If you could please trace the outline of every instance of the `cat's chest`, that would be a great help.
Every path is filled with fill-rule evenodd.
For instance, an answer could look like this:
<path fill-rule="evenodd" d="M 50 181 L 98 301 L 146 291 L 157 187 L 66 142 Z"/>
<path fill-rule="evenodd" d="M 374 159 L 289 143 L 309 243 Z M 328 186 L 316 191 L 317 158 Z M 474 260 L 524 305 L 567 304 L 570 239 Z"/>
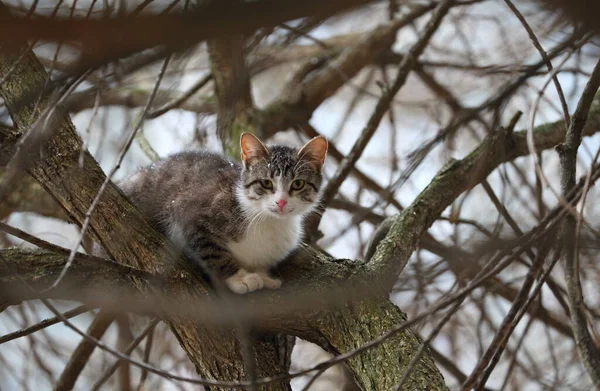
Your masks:
<path fill-rule="evenodd" d="M 227 243 L 229 249 L 237 260 L 243 265 L 248 268 L 261 268 L 273 266 L 284 258 L 293 250 L 298 246 L 301 234 L 301 221 L 299 218 L 288 221 L 276 219 L 255 224 L 250 226 L 241 240 Z"/>

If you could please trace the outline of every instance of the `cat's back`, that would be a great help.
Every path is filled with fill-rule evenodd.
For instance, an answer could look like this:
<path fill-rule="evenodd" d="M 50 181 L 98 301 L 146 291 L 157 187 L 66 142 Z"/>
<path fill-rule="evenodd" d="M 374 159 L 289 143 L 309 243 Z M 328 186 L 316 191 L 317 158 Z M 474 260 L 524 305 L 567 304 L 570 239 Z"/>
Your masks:
<path fill-rule="evenodd" d="M 231 208 L 235 202 L 235 189 L 241 169 L 239 165 L 219 154 L 202 150 L 181 152 L 162 159 L 147 167 L 141 169 L 119 184 L 120 187 L 141 210 L 151 218 L 160 218 L 161 215 L 172 214 L 177 210 L 187 209 L 187 213 L 192 213 L 196 210 L 211 207 L 215 202 Z"/>

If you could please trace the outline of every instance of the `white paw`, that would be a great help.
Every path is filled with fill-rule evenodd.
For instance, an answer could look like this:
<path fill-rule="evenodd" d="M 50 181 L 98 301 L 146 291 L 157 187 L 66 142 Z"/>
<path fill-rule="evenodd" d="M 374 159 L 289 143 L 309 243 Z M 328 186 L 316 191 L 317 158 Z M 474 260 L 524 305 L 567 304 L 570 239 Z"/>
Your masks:
<path fill-rule="evenodd" d="M 279 279 L 275 279 L 265 274 L 260 273 L 264 283 L 264 287 L 268 289 L 277 289 L 281 287 L 282 283 L 283 282 Z"/>
<path fill-rule="evenodd" d="M 250 273 L 242 269 L 240 269 L 237 273 L 230 277 L 225 280 L 225 282 L 229 289 L 234 292 L 240 294 L 244 294 L 258 290 L 263 288 L 264 284 L 263 278 L 259 274 L 255 273 Z"/>

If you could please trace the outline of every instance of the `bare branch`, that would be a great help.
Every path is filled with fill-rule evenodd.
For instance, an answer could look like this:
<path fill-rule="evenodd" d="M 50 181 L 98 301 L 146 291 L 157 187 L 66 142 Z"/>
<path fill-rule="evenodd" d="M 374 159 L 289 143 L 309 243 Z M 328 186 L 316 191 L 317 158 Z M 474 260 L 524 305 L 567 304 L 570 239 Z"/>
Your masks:
<path fill-rule="evenodd" d="M 565 221 L 561 235 L 561 240 L 564 247 L 564 254 L 563 259 L 565 270 L 565 276 L 572 327 L 578 352 L 585 367 L 596 388 L 600 390 L 600 351 L 595 345 L 588 330 L 581 284 L 580 280 L 579 259 L 579 250 L 576 245 L 576 221 L 582 217 L 568 216 Z M 585 87 L 571 120 L 564 142 L 556 148 L 559 153 L 561 168 L 561 183 L 563 198 L 576 184 L 576 167 L 577 151 L 581 142 L 584 128 L 587 124 L 594 99 L 600 85 L 600 60 L 596 65 L 590 79 Z"/>
<path fill-rule="evenodd" d="M 36 324 L 26 328 L 0 337 L 0 344 L 8 342 L 15 339 L 30 335 L 44 328 L 60 323 L 60 321 L 57 317 L 53 317 L 44 320 Z M 82 305 L 77 307 L 63 313 L 63 316 L 69 319 L 71 318 L 90 311 L 89 307 Z"/>
<path fill-rule="evenodd" d="M 334 176 L 327 184 L 323 192 L 321 200 L 321 205 L 325 208 L 334 197 L 342 183 L 348 175 L 362 154 L 366 146 L 377 129 L 380 122 L 394 97 L 407 80 L 409 74 L 416 64 L 418 58 L 421 54 L 428 44 L 430 39 L 439 27 L 443 18 L 447 13 L 454 1 L 442 1 L 434 11 L 431 17 L 417 41 L 403 58 L 398 70 L 396 78 L 390 88 L 385 90 L 366 126 L 347 157 L 342 162 L 338 168 Z M 309 232 L 314 232 L 318 226 L 320 221 L 320 217 L 315 217 L 314 222 L 310 222 Z"/>
<path fill-rule="evenodd" d="M 54 388 L 55 391 L 68 391 L 73 389 L 75 384 L 85 365 L 96 347 L 96 345 L 85 339 L 80 342 L 63 371 Z M 87 334 L 97 339 L 100 339 L 114 320 L 114 316 L 105 311 L 100 311 L 87 330 Z"/>

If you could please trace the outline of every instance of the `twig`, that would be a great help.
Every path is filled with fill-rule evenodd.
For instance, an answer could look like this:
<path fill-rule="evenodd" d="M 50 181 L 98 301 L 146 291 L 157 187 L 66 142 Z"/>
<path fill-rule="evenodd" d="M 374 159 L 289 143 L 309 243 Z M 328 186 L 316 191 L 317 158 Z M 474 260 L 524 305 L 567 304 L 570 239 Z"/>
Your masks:
<path fill-rule="evenodd" d="M 506 327 L 509 329 L 505 331 L 506 335 L 503 342 L 499 344 L 487 367 L 484 372 L 476 389 L 477 391 L 481 391 L 495 368 L 508 342 L 508 337 L 512 334 L 522 318 L 537 298 L 543 286 L 558 260 L 561 250 L 560 246 L 555 251 L 555 256 L 545 272 L 541 269 L 542 274 L 537 285 L 529 296 L 524 302 L 520 311 L 510 325 Z M 528 282 L 529 277 L 536 271 L 530 271 L 525 282 Z M 522 299 L 520 298 L 514 302 L 520 301 Z M 546 251 L 543 248 L 542 251 Z"/>
<path fill-rule="evenodd" d="M 585 368 L 596 388 L 600 390 L 600 353 L 594 343 L 588 329 L 579 271 L 579 252 L 575 244 L 576 236 L 576 217 L 568 216 L 564 223 L 563 230 L 560 237 L 564 247 L 563 261 L 565 270 L 565 280 L 570 311 L 571 323 L 576 343 L 577 350 Z M 563 144 L 557 147 L 560 159 L 561 185 L 563 196 L 575 186 L 577 150 L 582 140 L 582 130 L 586 123 L 592 103 L 600 85 L 600 60 L 596 65 L 588 82 L 585 87 L 574 113 Z"/>
<path fill-rule="evenodd" d="M 545 63 L 543 59 L 536 63 L 526 67 L 521 74 L 504 85 L 498 91 L 498 92 L 476 107 L 465 109 L 463 114 L 452 120 L 449 125 L 439 130 L 433 138 L 419 147 L 409 154 L 410 163 L 403 176 L 399 181 L 400 183 L 418 168 L 430 150 L 455 132 L 461 126 L 469 122 L 477 117 L 481 111 L 500 106 L 505 99 L 513 94 L 528 79 L 537 72 Z M 564 41 L 559 44 L 548 53 L 548 58 L 552 59 L 563 53 L 566 48 L 571 47 L 577 48 L 581 46 L 591 38 L 590 34 L 582 38 L 580 34 L 576 33 Z"/>
<path fill-rule="evenodd" d="M 74 352 L 54 387 L 54 391 L 69 391 L 73 389 L 75 383 L 88 360 L 96 347 L 95 343 L 87 339 L 83 339 Z M 87 335 L 99 340 L 115 319 L 113 315 L 106 311 L 101 310 L 92 322 L 87 331 Z M 63 317 L 61 313 L 58 317 Z"/>
<path fill-rule="evenodd" d="M 133 351 L 155 328 L 159 321 L 158 319 L 153 319 L 147 327 L 143 330 L 141 334 L 132 341 L 128 347 L 124 350 L 124 354 L 130 355 Z M 123 362 L 123 360 L 117 360 L 112 366 L 107 369 L 99 380 L 93 385 L 92 390 L 94 391 L 98 391 L 102 386 L 112 375 Z"/>
<path fill-rule="evenodd" d="M 494 338 L 485 353 L 480 359 L 472 373 L 462 385 L 462 390 L 467 391 L 477 386 L 482 387 L 485 383 L 485 381 L 478 382 L 480 376 L 488 366 L 491 360 L 498 351 L 501 351 L 506 344 L 513 330 L 516 323 L 517 315 L 520 313 L 524 314 L 523 308 L 532 286 L 535 280 L 542 271 L 542 267 L 547 255 L 551 248 L 552 236 L 551 232 L 545 239 L 541 249 L 538 253 L 517 296 Z"/>
<path fill-rule="evenodd" d="M 148 119 L 153 119 L 158 117 L 170 110 L 178 107 L 189 99 L 193 95 L 208 83 L 213 77 L 212 73 L 208 73 L 191 86 L 187 91 L 180 96 L 166 103 L 162 106 L 148 113 L 146 117 Z"/>
<path fill-rule="evenodd" d="M 51 317 L 53 318 L 48 318 L 36 324 L 20 330 L 1 336 L 0 337 L 0 345 L 7 342 L 11 341 L 15 339 L 30 335 L 38 331 L 56 324 L 60 322 L 60 319 L 57 317 Z M 82 305 L 77 307 L 63 313 L 63 316 L 69 319 L 71 318 L 87 312 L 91 310 L 90 308 L 84 305 Z"/>
<path fill-rule="evenodd" d="M 511 228 L 517 236 L 522 236 L 523 232 L 504 206 L 496 196 L 493 190 L 487 181 L 487 180 L 482 181 L 482 186 L 488 196 L 499 212 L 505 219 Z M 564 292 L 558 284 L 554 280 L 550 279 L 548 282 L 548 286 L 559 304 L 560 304 L 565 311 L 565 313 L 568 313 L 568 305 L 565 301 L 562 294 Z M 532 250 L 526 252 L 532 263 L 536 260 L 536 256 Z"/>
<path fill-rule="evenodd" d="M 146 340 L 144 349 L 144 353 L 143 362 L 148 364 L 150 357 L 150 355 L 152 348 L 156 326 L 150 332 Z M 144 385 L 148 375 L 148 371 L 144 368 L 142 368 L 142 372 L 140 378 L 139 384 L 136 391 L 144 391 Z"/>
<path fill-rule="evenodd" d="M 538 52 L 539 52 L 547 67 L 550 73 L 553 69 L 552 63 L 532 29 L 524 17 L 512 2 L 511 0 L 504 0 L 507 5 L 515 15 L 527 32 L 533 44 Z M 566 126 L 568 126 L 570 122 L 570 118 L 567 103 L 560 83 L 555 73 L 552 78 L 558 94 L 561 105 Z"/>

